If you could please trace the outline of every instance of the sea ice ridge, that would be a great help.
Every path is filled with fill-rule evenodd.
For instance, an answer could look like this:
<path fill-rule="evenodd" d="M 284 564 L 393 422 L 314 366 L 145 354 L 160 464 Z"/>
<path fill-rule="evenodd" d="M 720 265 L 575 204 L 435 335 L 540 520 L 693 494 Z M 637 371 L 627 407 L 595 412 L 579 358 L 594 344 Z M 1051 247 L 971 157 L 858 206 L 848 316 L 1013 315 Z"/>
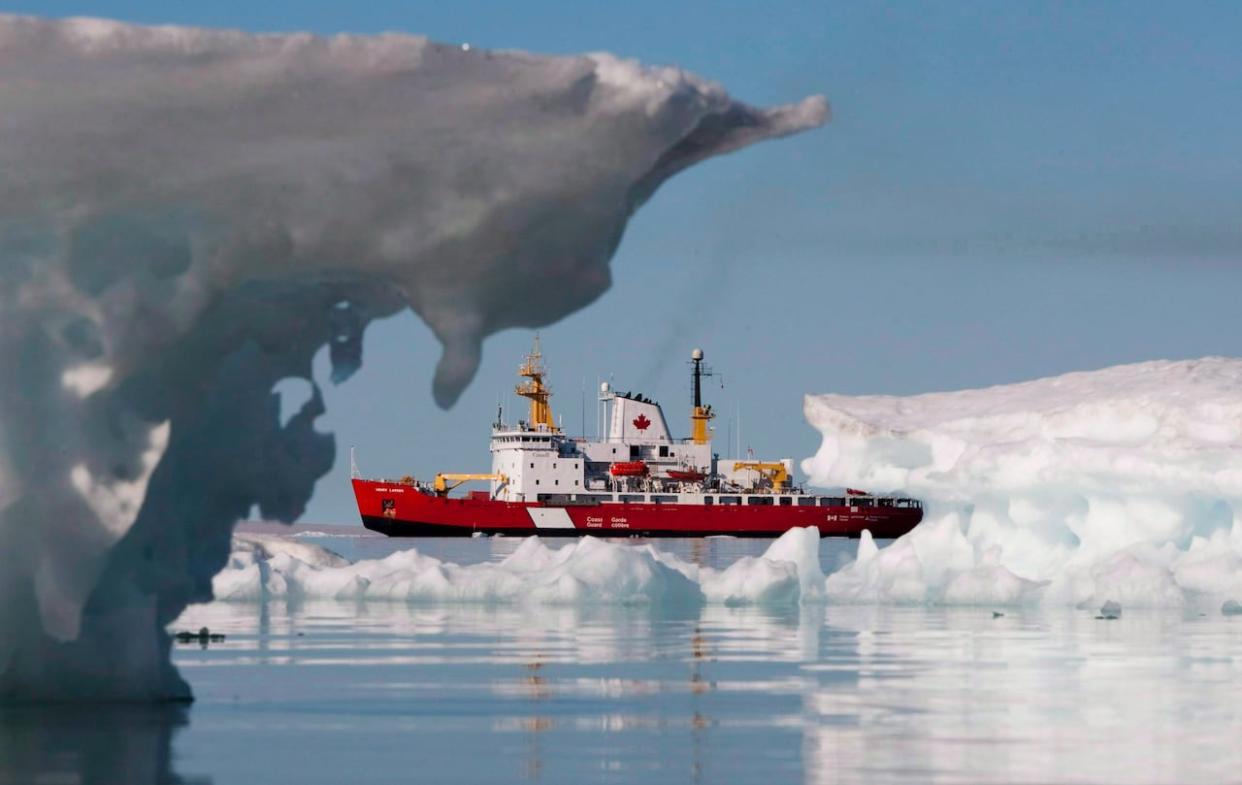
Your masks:
<path fill-rule="evenodd" d="M 925 500 L 925 522 L 882 550 L 865 538 L 856 561 L 826 579 L 827 598 L 841 603 L 1058 604 L 1094 609 L 1113 601 L 1124 607 L 1219 607 L 1242 593 L 1242 360 L 1207 357 L 1199 360 L 1146 362 L 990 388 L 904 397 L 817 395 L 805 398 L 805 416 L 823 435 L 822 446 L 802 465 L 814 484 L 908 493 Z"/>
<path fill-rule="evenodd" d="M 322 547 L 277 536 L 236 534 L 228 565 L 212 580 L 215 598 L 226 601 L 304 600 L 315 599 L 385 601 L 416 603 L 507 603 L 569 605 L 590 604 L 641 605 L 663 608 L 694 607 L 706 603 L 729 605 L 795 605 L 824 599 L 824 577 L 818 560 L 819 532 L 813 528 L 791 530 L 775 541 L 761 557 L 743 557 L 723 570 L 699 566 L 648 545 L 626 545 L 588 536 L 555 549 L 536 536 L 525 539 L 514 552 L 498 563 L 460 565 L 430 557 L 411 548 L 383 558 L 350 562 Z"/>

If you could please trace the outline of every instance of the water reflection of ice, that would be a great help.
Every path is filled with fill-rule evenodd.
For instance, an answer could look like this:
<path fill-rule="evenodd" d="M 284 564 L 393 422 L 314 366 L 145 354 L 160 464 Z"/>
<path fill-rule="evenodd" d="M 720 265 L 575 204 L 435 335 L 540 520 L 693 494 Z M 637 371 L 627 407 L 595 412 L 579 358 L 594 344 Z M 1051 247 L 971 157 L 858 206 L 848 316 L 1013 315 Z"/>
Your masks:
<path fill-rule="evenodd" d="M 817 663 L 804 667 L 818 682 L 805 698 L 807 781 L 816 783 L 938 781 L 1049 782 L 1220 782 L 1233 780 L 1242 765 L 1242 753 L 1229 739 L 1242 722 L 1238 677 L 1242 674 L 1242 627 L 1218 618 L 1154 612 L 1107 623 L 1074 613 L 1020 614 L 993 619 L 977 612 L 908 608 L 870 609 L 832 607 L 828 613 L 828 644 Z"/>
<path fill-rule="evenodd" d="M 1008 612 L 996 619 L 988 609 L 818 606 L 772 610 L 710 606 L 682 615 L 653 613 L 650 608 L 415 606 L 392 603 L 268 603 L 195 606 L 176 625 L 226 633 L 224 643 L 179 645 L 174 656 L 200 698 L 192 707 L 9 707 L 0 714 L 0 782 L 251 783 L 264 780 L 309 783 L 420 781 L 455 782 L 805 782 L 1228 782 L 1242 768 L 1242 753 L 1234 742 L 1242 717 L 1242 623 L 1219 615 L 1129 611 L 1115 622 L 1068 610 Z"/>
<path fill-rule="evenodd" d="M 178 759 L 222 783 L 249 781 L 219 748 L 259 743 L 295 745 L 278 763 L 304 782 L 337 782 L 341 771 L 361 772 L 356 781 L 392 779 L 391 773 L 416 767 L 423 778 L 441 781 L 644 782 L 1104 782 L 1223 781 L 1242 768 L 1232 737 L 1242 725 L 1242 626 L 1225 617 L 1133 612 L 1108 623 L 1068 610 L 1008 612 L 996 619 L 988 609 L 826 606 L 775 610 L 713 606 L 678 616 L 631 608 L 418 607 L 399 604 L 271 603 L 262 606 L 218 604 L 191 609 L 183 626 L 207 626 L 230 635 L 223 646 L 178 648 L 177 662 L 200 696 L 192 727 L 177 737 Z"/>
<path fill-rule="evenodd" d="M 181 705 L 65 705 L 11 706 L 0 708 L 0 785 L 28 785 L 35 783 L 122 783 L 128 785 L 172 785 L 176 783 L 211 783 L 207 777 L 184 778 L 174 773 L 170 742 L 176 730 L 186 724 L 188 709 Z"/>

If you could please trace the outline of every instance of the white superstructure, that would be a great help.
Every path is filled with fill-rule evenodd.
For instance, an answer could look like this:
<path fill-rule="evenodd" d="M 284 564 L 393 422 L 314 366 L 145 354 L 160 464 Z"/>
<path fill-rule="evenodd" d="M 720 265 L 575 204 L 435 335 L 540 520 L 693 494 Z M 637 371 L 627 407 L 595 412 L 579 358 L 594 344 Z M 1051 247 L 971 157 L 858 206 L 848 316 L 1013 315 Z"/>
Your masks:
<path fill-rule="evenodd" d="M 497 419 L 491 437 L 492 468 L 491 497 L 500 501 L 570 503 L 594 496 L 602 501 L 616 500 L 619 494 L 634 493 L 670 495 L 669 503 L 700 503 L 704 493 L 737 492 L 792 493 L 792 459 L 771 463 L 735 460 L 722 461 L 714 454 L 706 423 L 713 416 L 709 407 L 703 406 L 699 394 L 703 354 L 699 349 L 693 353 L 695 398 L 691 418 L 695 437 L 674 440 L 660 404 L 637 393 L 617 393 L 604 383 L 599 397 L 608 431 L 603 438 L 593 440 L 565 435 L 554 422 L 548 402 L 551 392 L 544 382 L 545 373 L 537 337 L 535 347 L 518 372 L 529 380 L 517 386 L 517 393 L 531 400 L 529 419 L 510 425 Z"/>

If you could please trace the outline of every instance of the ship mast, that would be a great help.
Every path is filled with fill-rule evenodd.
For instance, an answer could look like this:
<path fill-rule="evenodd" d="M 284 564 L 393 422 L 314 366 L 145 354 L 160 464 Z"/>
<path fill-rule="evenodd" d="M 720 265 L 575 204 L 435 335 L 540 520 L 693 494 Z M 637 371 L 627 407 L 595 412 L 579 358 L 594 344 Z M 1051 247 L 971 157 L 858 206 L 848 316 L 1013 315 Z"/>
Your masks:
<path fill-rule="evenodd" d="M 543 380 L 547 373 L 543 364 L 539 336 L 537 332 L 534 337 L 532 350 L 525 358 L 518 371 L 519 376 L 524 377 L 528 380 L 518 384 L 515 389 L 517 395 L 527 398 L 531 401 L 529 420 L 531 427 L 537 429 L 541 426 L 552 432 L 559 432 L 552 415 L 549 403 L 551 392 Z"/>
<path fill-rule="evenodd" d="M 693 403 L 691 417 L 691 426 L 692 441 L 696 444 L 706 444 L 710 442 L 710 434 L 708 426 L 708 421 L 715 416 L 710 407 L 702 405 L 701 386 L 701 376 L 711 376 L 713 372 L 704 369 L 702 365 L 704 354 L 701 349 L 695 348 L 691 353 L 692 367 Z"/>

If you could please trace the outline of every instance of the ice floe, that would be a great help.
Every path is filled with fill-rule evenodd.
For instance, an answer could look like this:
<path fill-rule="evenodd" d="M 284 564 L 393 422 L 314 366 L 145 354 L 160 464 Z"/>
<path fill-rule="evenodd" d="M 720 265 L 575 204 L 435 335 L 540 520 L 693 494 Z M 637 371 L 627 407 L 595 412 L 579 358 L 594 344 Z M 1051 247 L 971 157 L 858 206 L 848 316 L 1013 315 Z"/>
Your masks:
<path fill-rule="evenodd" d="M 773 542 L 762 557 L 743 557 L 725 569 L 718 570 L 693 564 L 648 545 L 635 545 L 587 537 L 553 548 L 537 537 L 527 538 L 501 562 L 461 565 L 436 559 L 410 548 L 384 558 L 350 562 L 322 547 L 277 536 L 236 534 L 228 565 L 212 581 L 216 599 L 230 601 L 299 600 L 303 599 L 372 600 L 418 603 L 483 603 L 643 605 L 662 608 L 693 607 L 706 603 L 726 605 L 795 605 L 824 599 L 824 577 L 818 561 L 819 536 L 817 529 L 794 529 Z"/>
<path fill-rule="evenodd" d="M 969 604 L 1059 604 L 1094 609 L 1111 600 L 1127 607 L 1221 607 L 1222 600 L 1242 594 L 1242 389 L 1242 361 L 1222 357 L 1191 361 L 1143 363 L 983 389 L 905 397 L 821 395 L 806 398 L 806 416 L 823 434 L 822 447 L 802 465 L 815 484 L 908 492 L 925 500 L 926 519 L 916 530 L 881 550 L 865 540 L 856 561 L 829 577 L 826 594 L 833 601 Z"/>

